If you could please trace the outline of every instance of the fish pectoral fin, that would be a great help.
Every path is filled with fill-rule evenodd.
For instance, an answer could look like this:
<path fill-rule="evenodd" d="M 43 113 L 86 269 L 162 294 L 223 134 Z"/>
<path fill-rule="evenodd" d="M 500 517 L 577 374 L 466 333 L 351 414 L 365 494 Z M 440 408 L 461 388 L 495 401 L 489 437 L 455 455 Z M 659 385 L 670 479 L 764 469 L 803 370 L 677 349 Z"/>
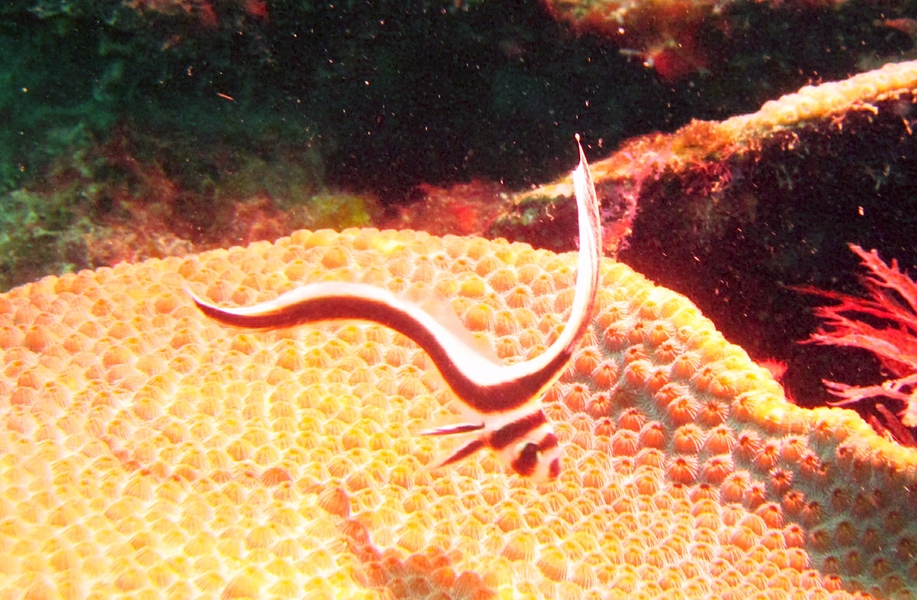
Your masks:
<path fill-rule="evenodd" d="M 460 424 L 446 425 L 421 431 L 420 435 L 436 436 L 461 434 L 483 430 L 484 426 L 483 422 L 479 424 L 469 423 L 458 423 Z"/>

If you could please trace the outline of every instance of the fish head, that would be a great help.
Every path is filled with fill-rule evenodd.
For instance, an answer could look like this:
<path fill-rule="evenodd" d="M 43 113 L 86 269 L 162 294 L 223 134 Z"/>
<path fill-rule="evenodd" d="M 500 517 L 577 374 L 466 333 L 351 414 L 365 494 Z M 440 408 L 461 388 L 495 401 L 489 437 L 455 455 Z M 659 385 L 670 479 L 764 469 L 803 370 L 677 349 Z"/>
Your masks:
<path fill-rule="evenodd" d="M 525 439 L 504 450 L 501 454 L 513 471 L 522 476 L 537 481 L 555 480 L 560 474 L 560 449 L 557 438 L 550 430 L 538 441 Z"/>

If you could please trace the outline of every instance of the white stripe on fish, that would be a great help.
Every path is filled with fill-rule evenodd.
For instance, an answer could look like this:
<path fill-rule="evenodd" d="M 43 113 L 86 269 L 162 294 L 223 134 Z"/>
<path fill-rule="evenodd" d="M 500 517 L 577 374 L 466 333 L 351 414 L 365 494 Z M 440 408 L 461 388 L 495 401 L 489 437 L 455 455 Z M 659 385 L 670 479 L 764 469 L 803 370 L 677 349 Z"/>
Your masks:
<path fill-rule="evenodd" d="M 577 134 L 580 162 L 572 175 L 578 210 L 579 241 L 578 270 L 573 304 L 568 321 L 559 337 L 544 353 L 528 361 L 507 366 L 481 352 L 416 304 L 399 298 L 387 290 L 361 283 L 325 282 L 310 284 L 283 294 L 275 299 L 247 307 L 221 309 L 191 294 L 198 307 L 207 315 L 223 323 L 240 327 L 272 329 L 330 320 L 363 320 L 382 324 L 412 339 L 429 355 L 445 381 L 466 409 L 465 414 L 471 423 L 437 428 L 423 432 L 427 435 L 476 434 L 473 439 L 442 461 L 441 465 L 454 463 L 484 448 L 492 448 L 517 474 L 538 479 L 556 478 L 560 469 L 558 441 L 542 409 L 541 398 L 546 389 L 557 380 L 584 334 L 592 317 L 598 283 L 602 244 L 599 206 L 591 174 Z"/>

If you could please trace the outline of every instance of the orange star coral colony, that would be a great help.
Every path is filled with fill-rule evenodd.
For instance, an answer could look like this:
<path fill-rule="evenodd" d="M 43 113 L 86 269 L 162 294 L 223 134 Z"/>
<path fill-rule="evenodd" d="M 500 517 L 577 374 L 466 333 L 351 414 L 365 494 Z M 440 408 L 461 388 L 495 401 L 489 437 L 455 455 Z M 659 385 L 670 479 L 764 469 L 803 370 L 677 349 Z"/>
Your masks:
<path fill-rule="evenodd" d="M 351 323 L 259 333 L 227 329 L 199 314 L 182 288 L 232 306 L 264 301 L 306 281 L 338 279 L 372 282 L 400 292 L 418 281 L 434 285 L 467 324 L 510 362 L 541 352 L 557 334 L 573 295 L 575 254 L 556 255 L 520 244 L 417 233 L 351 229 L 343 232 L 300 232 L 276 242 L 45 278 L 0 296 L 0 404 L 0 595 L 4 598 L 211 598 L 215 597 L 410 598 L 844 598 L 862 592 L 895 599 L 916 597 L 917 565 L 917 453 L 879 438 L 852 410 L 804 410 L 786 403 L 780 386 L 741 349 L 726 342 L 690 302 L 614 262 L 604 261 L 596 317 L 565 375 L 544 400 L 565 452 L 559 481 L 537 485 L 508 472 L 492 454 L 433 471 L 438 441 L 414 433 L 453 416 L 455 405 L 414 343 L 379 326 Z"/>

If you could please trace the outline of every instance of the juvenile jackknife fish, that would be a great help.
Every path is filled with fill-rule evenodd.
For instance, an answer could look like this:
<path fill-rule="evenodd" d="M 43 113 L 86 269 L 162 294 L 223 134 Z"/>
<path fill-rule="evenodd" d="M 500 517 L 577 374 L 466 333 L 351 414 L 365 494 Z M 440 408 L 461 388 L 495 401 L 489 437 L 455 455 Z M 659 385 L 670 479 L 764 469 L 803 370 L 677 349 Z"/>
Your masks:
<path fill-rule="evenodd" d="M 437 320 L 417 304 L 397 297 L 388 290 L 361 283 L 325 282 L 310 284 L 283 294 L 275 299 L 247 307 L 221 309 L 191 294 L 198 308 L 206 315 L 228 325 L 249 328 L 273 329 L 331 320 L 364 320 L 384 325 L 412 339 L 429 355 L 443 378 L 465 408 L 464 414 L 470 422 L 423 431 L 424 435 L 440 435 L 476 433 L 473 439 L 442 461 L 440 465 L 455 463 L 486 447 L 492 448 L 517 474 L 537 479 L 556 478 L 560 470 L 558 441 L 542 409 L 541 400 L 544 391 L 557 380 L 585 332 L 592 317 L 598 283 L 601 254 L 601 229 L 598 203 L 591 174 L 577 134 L 580 162 L 572 175 L 578 210 L 579 243 L 578 268 L 574 299 L 569 318 L 559 337 L 544 353 L 530 360 L 508 366 L 484 354 Z"/>

